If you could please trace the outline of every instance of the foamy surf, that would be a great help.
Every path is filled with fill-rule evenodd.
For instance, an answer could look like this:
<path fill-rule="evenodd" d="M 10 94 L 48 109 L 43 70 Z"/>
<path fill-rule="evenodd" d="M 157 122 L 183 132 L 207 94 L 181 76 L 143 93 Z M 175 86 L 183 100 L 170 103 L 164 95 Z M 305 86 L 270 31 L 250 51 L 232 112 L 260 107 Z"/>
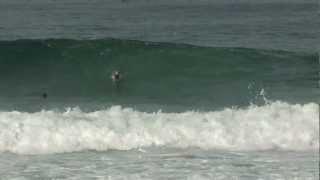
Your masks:
<path fill-rule="evenodd" d="M 77 108 L 68 109 L 64 112 L 46 111 L 31 113 L 14 111 L 10 112 L 0 112 L 0 151 L 22 154 L 41 154 L 71 152 L 89 150 L 103 151 L 111 149 L 122 150 L 128 150 L 137 148 L 154 146 L 184 148 L 193 147 L 209 150 L 214 149 L 219 149 L 235 151 L 240 150 L 268 150 L 272 149 L 279 150 L 310 151 L 319 149 L 319 106 L 314 103 L 300 105 L 277 101 L 261 106 L 252 105 L 246 108 L 226 108 L 220 111 L 200 112 L 191 111 L 180 113 L 165 113 L 160 111 L 152 113 L 140 112 L 130 108 L 123 108 L 119 106 L 113 106 L 108 109 L 86 113 Z"/>

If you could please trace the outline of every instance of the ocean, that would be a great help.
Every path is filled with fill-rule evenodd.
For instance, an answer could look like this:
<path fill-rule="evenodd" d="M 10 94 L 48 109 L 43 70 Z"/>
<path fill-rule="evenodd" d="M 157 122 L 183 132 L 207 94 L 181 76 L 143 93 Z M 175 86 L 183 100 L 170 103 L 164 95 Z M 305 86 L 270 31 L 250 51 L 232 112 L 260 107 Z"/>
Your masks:
<path fill-rule="evenodd" d="M 319 8 L 317 0 L 241 0 L 237 1 L 207 0 L 93 0 L 89 1 L 81 0 L 0 0 L 0 180 L 26 179 L 85 180 L 89 179 L 110 180 L 148 179 L 273 180 L 319 180 L 319 120 L 320 86 L 319 33 L 320 25 L 318 21 Z M 122 73 L 122 80 L 116 83 L 112 81 L 111 75 L 116 69 Z"/>

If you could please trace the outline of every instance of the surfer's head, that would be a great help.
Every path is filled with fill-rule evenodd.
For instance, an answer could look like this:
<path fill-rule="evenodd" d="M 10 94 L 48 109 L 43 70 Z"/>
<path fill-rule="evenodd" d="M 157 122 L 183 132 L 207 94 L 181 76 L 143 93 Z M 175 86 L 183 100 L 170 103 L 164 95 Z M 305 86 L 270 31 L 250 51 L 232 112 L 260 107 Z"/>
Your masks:
<path fill-rule="evenodd" d="M 121 79 L 121 75 L 120 71 L 117 71 L 117 70 L 113 72 L 111 77 L 113 81 L 120 81 Z"/>

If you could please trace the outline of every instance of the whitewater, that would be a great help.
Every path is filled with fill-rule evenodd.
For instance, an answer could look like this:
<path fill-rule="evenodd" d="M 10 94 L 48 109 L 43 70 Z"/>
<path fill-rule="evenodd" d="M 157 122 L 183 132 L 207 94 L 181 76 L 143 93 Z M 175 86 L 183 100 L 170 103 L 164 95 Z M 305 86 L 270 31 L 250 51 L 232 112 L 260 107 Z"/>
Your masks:
<path fill-rule="evenodd" d="M 152 113 L 139 112 L 131 108 L 123 108 L 119 106 L 113 106 L 105 110 L 86 113 L 77 108 L 71 108 L 62 113 L 48 110 L 32 113 L 14 111 L 0 113 L 0 151 L 22 154 L 42 154 L 71 152 L 89 150 L 103 151 L 112 150 L 127 150 L 151 147 L 161 147 L 188 148 L 193 147 L 208 150 L 250 151 L 273 150 L 312 151 L 319 150 L 319 108 L 317 104 L 311 103 L 302 105 L 296 104 L 294 105 L 278 101 L 262 106 L 253 105 L 246 108 L 228 108 L 218 111 L 203 112 L 191 111 L 180 113 L 165 113 L 160 111 Z"/>

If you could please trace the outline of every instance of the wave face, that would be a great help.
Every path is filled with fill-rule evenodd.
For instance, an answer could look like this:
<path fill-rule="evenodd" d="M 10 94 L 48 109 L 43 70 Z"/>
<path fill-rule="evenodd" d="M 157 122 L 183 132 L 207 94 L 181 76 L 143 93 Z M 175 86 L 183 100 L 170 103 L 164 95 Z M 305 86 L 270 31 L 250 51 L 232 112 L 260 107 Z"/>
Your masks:
<path fill-rule="evenodd" d="M 87 113 L 83 112 L 79 109 L 70 109 L 64 112 L 44 111 L 33 113 L 24 113 L 16 111 L 0 113 L 0 151 L 24 154 L 40 154 L 70 152 L 88 150 L 102 151 L 111 149 L 126 150 L 153 146 L 183 148 L 194 147 L 203 149 L 244 150 L 309 150 L 313 151 L 319 149 L 319 106 L 313 103 L 293 105 L 278 101 L 262 106 L 251 106 L 241 109 L 233 109 L 227 108 L 221 111 L 201 112 L 190 111 L 182 113 L 165 113 L 161 112 L 151 113 L 140 112 L 132 109 L 115 106 L 105 110 Z"/>
<path fill-rule="evenodd" d="M 248 105 L 263 87 L 268 94 L 268 98 L 276 100 L 294 101 L 299 103 L 315 102 L 319 100 L 318 83 L 318 58 L 317 54 L 298 53 L 281 51 L 238 48 L 227 48 L 199 47 L 181 44 L 155 43 L 125 40 L 108 39 L 102 40 L 81 40 L 53 39 L 51 40 L 32 40 L 0 41 L 0 97 L 14 97 L 19 98 L 40 97 L 41 93 L 46 92 L 51 99 L 55 98 L 86 97 L 111 102 L 118 102 L 168 104 L 180 104 L 196 106 L 218 104 L 222 107 L 230 105 Z M 110 79 L 110 73 L 116 69 L 122 70 L 125 78 L 117 89 Z"/>

